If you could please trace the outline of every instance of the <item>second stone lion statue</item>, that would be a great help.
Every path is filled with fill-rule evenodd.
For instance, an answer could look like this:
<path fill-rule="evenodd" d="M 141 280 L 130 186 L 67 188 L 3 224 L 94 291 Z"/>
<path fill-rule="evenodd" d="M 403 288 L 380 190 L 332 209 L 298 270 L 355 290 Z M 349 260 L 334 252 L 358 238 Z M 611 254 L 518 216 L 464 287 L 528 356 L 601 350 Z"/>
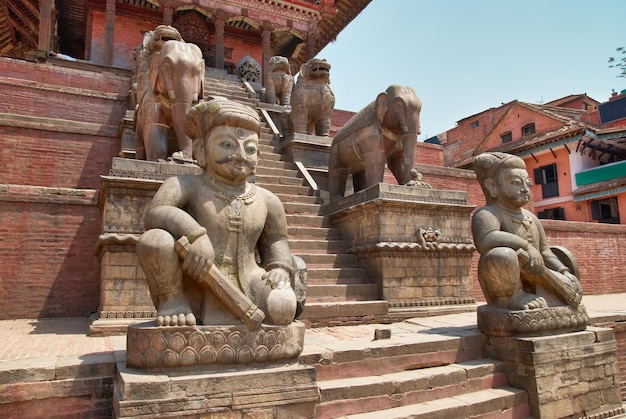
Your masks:
<path fill-rule="evenodd" d="M 330 64 L 324 59 L 313 58 L 301 66 L 297 82 L 292 91 L 291 100 L 292 111 L 291 118 L 292 129 L 294 133 L 302 133 L 312 135 L 329 136 L 331 116 L 335 103 L 335 97 L 330 87 Z"/>
<path fill-rule="evenodd" d="M 267 76 L 266 83 L 265 102 L 273 104 L 277 104 L 285 106 L 291 104 L 291 96 L 294 83 L 294 79 L 291 73 L 289 62 L 286 57 L 278 56 L 274 56 L 269 59 L 270 71 Z"/>

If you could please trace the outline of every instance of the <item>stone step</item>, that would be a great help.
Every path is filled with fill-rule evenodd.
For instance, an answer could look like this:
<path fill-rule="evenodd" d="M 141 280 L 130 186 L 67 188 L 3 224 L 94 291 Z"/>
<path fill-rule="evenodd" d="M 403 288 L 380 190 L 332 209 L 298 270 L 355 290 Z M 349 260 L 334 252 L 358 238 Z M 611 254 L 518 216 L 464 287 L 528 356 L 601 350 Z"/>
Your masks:
<path fill-rule="evenodd" d="M 319 383 L 321 399 L 316 411 L 316 418 L 330 418 L 344 415 L 380 411 L 412 404 L 430 402 L 434 400 L 452 397 L 469 392 L 477 392 L 507 385 L 507 381 L 504 371 L 504 362 L 481 359 L 442 366 L 396 372 L 387 374 L 321 381 Z"/>
<path fill-rule="evenodd" d="M 320 204 L 290 203 L 283 203 L 284 209 L 287 214 L 303 214 L 322 215 L 321 206 Z"/>
<path fill-rule="evenodd" d="M 296 253 L 303 253 L 302 250 L 309 254 L 324 253 L 340 253 L 347 249 L 347 243 L 343 240 L 316 240 L 292 238 L 290 237 L 288 241 L 291 250 Z"/>
<path fill-rule="evenodd" d="M 342 328 L 342 336 L 329 335 L 325 329 L 308 329 L 305 338 L 312 344 L 299 358 L 299 363 L 316 367 L 317 380 L 321 381 L 380 375 L 471 361 L 485 358 L 485 348 L 488 338 L 478 330 L 475 323 L 467 321 L 467 314 L 454 314 L 439 317 L 435 321 L 428 319 L 411 319 L 391 324 L 371 324 Z M 307 303 L 304 310 L 322 316 L 316 311 L 323 311 L 329 316 L 344 317 L 358 314 L 376 316 L 385 308 L 387 301 L 378 301 L 379 306 L 367 305 L 374 302 L 364 302 L 362 306 L 343 307 L 329 303 L 311 304 Z M 387 329 L 391 336 L 387 339 L 373 340 L 376 330 Z"/>
<path fill-rule="evenodd" d="M 258 184 L 265 188 L 278 195 L 282 194 L 287 195 L 297 195 L 308 196 L 312 195 L 312 191 L 310 187 L 300 184 L 302 183 L 296 185 L 280 184 L 273 183 L 269 184 L 265 183 L 266 184 Z"/>
<path fill-rule="evenodd" d="M 318 227 L 313 227 L 293 225 L 289 225 L 288 229 L 288 233 L 289 237 L 296 237 L 299 239 L 314 239 L 337 240 L 343 240 L 341 232 L 338 228 Z"/>
<path fill-rule="evenodd" d="M 326 285 L 319 285 L 311 284 L 307 286 L 307 301 L 316 302 L 333 302 L 356 301 L 367 301 L 376 300 L 378 293 L 378 286 L 375 284 L 348 284 Z"/>
<path fill-rule="evenodd" d="M 351 267 L 349 266 L 358 267 L 359 265 L 356 256 L 344 253 L 330 254 L 314 254 L 306 253 L 300 254 L 296 252 L 305 262 L 307 264 L 307 268 L 324 267 Z"/>
<path fill-rule="evenodd" d="M 430 401 L 402 406 L 393 408 L 342 416 L 346 419 L 377 419 L 384 418 L 407 419 L 440 419 L 463 418 L 525 418 L 530 416 L 530 410 L 528 404 L 526 391 L 510 387 L 503 387 L 499 388 L 488 389 Z M 317 416 L 321 418 L 325 416 Z"/>
<path fill-rule="evenodd" d="M 283 160 L 274 160 L 276 159 L 268 160 L 263 159 L 258 162 L 257 168 L 276 168 L 292 170 L 298 173 L 297 167 L 294 163 Z"/>
<path fill-rule="evenodd" d="M 303 186 L 303 179 L 291 177 L 281 177 L 266 175 L 260 174 L 262 175 L 255 175 L 255 182 L 262 186 L 265 185 L 273 185 L 271 184 L 278 185 L 282 184 L 289 185 L 296 185 Z"/>
<path fill-rule="evenodd" d="M 307 266 L 308 278 L 308 285 L 332 285 L 347 284 L 345 285 L 368 283 L 369 281 L 368 273 L 366 269 L 361 267 L 324 268 Z"/>
<path fill-rule="evenodd" d="M 317 196 L 299 195 L 284 194 L 276 193 L 280 200 L 283 204 L 288 203 L 316 204 L 319 205 L 323 204 L 323 199 Z"/>
<path fill-rule="evenodd" d="M 320 215 L 308 214 L 287 214 L 287 222 L 289 226 L 296 226 L 319 227 L 330 227 L 330 223 L 327 218 Z"/>
<path fill-rule="evenodd" d="M 323 302 L 307 300 L 302 314 L 299 319 L 307 325 L 307 334 L 304 335 L 306 340 L 310 330 L 314 331 L 318 328 L 322 330 L 326 327 L 331 326 L 353 326 L 383 322 L 388 320 L 388 302 L 378 300 L 364 301 L 341 301 Z M 309 362 L 313 365 L 320 360 L 322 354 L 310 354 L 301 358 L 301 362 Z M 319 343 L 314 341 L 313 346 Z M 312 331 L 310 335 L 315 335 Z"/>
<path fill-rule="evenodd" d="M 256 172 L 257 176 L 260 175 L 266 176 L 289 177 L 297 178 L 298 172 L 297 170 L 281 168 L 282 167 L 272 167 L 259 165 Z M 303 180 L 299 178 L 300 182 Z"/>
<path fill-rule="evenodd" d="M 283 156 L 277 153 L 273 152 L 265 152 L 267 153 L 263 153 L 259 160 L 259 164 L 263 164 L 266 161 L 284 161 Z"/>

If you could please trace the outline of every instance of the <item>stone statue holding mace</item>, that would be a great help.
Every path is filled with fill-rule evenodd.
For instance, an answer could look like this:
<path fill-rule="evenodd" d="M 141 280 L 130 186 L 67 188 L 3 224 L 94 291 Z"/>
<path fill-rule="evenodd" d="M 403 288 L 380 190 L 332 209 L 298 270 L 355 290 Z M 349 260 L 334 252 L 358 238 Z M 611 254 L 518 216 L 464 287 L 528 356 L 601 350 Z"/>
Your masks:
<path fill-rule="evenodd" d="M 287 325 L 294 321 L 304 302 L 305 276 L 299 275 L 298 264 L 288 246 L 286 217 L 281 201 L 272 193 L 246 180 L 254 172 L 258 161 L 258 142 L 261 124 L 258 113 L 246 106 L 218 96 L 193 107 L 185 116 L 185 132 L 193 141 L 194 154 L 203 170 L 202 175 L 181 175 L 168 178 L 155 194 L 145 221 L 146 231 L 138 241 L 137 252 L 140 264 L 146 276 L 152 298 L 157 309 L 157 326 L 196 325 L 231 325 L 244 324 L 251 330 L 258 329 L 262 322 L 277 325 Z M 300 293 L 298 299 L 293 288 Z"/>
<path fill-rule="evenodd" d="M 478 268 L 478 280 L 489 305 L 514 310 L 524 310 L 566 305 L 576 308 L 581 303 L 582 293 L 577 265 L 571 254 L 565 249 L 548 245 L 544 230 L 538 218 L 531 212 L 521 207 L 528 203 L 531 185 L 524 161 L 517 156 L 496 152 L 479 154 L 474 160 L 474 170 L 486 197 L 486 205 L 475 212 L 472 219 L 472 233 L 477 250 L 481 255 Z"/>

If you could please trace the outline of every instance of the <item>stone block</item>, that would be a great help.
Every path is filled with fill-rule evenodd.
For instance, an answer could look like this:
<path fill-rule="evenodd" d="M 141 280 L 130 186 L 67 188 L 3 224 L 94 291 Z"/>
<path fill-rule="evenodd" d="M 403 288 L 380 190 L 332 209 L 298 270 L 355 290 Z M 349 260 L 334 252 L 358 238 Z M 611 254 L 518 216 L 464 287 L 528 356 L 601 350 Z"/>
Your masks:
<path fill-rule="evenodd" d="M 75 379 L 101 377 L 113 377 L 115 374 L 115 359 L 113 354 L 93 354 L 91 355 L 85 355 L 78 357 L 71 356 L 59 358 L 56 364 L 55 379 L 59 380 L 68 379 Z"/>
<path fill-rule="evenodd" d="M 319 402 L 319 390 L 315 382 L 315 368 L 295 365 L 275 366 L 235 367 L 222 370 L 217 369 L 196 368 L 192 371 L 183 369 L 165 374 L 140 372 L 125 367 L 120 363 L 114 398 L 114 407 L 118 417 L 161 416 L 170 416 L 194 414 L 199 417 L 240 418 L 273 418 L 286 417 L 290 414 L 298 414 L 294 417 L 313 417 L 315 404 Z"/>
<path fill-rule="evenodd" d="M 532 413 L 537 418 L 565 417 L 586 414 L 607 412 L 619 407 L 621 403 L 617 381 L 611 374 L 615 369 L 607 366 L 617 363 L 615 341 L 606 340 L 612 335 L 601 330 L 587 330 L 550 336 L 528 337 L 506 337 L 490 336 L 488 354 L 505 362 L 505 371 L 510 384 L 527 390 Z M 595 339 L 598 334 L 602 336 L 601 340 Z"/>
<path fill-rule="evenodd" d="M 55 379 L 57 357 L 39 357 L 41 358 L 23 359 L 17 359 L 0 362 L 0 386 L 11 383 L 24 382 L 50 381 Z"/>

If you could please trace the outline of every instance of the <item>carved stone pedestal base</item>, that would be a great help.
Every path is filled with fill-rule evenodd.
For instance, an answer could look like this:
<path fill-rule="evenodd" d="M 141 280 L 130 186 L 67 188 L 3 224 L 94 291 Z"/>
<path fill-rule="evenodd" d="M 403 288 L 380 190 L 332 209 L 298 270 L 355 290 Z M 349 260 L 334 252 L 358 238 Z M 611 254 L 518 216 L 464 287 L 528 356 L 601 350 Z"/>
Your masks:
<path fill-rule="evenodd" d="M 585 308 L 582 304 L 576 309 L 569 306 L 562 306 L 528 310 L 509 310 L 486 305 L 477 308 L 477 323 L 480 331 L 491 336 L 518 336 L 522 335 L 533 336 L 562 333 L 585 330 L 589 318 Z"/>
<path fill-rule="evenodd" d="M 617 344 L 612 329 L 590 328 L 584 331 L 547 336 L 533 337 L 516 337 L 490 336 L 486 356 L 506 362 L 505 369 L 509 384 L 527 390 L 532 414 L 536 419 L 549 418 L 605 418 L 623 413 L 621 398 L 619 392 L 619 381 L 616 356 Z"/>
<path fill-rule="evenodd" d="M 180 326 L 158 327 L 152 322 L 133 325 L 128 327 L 126 365 L 132 368 L 156 370 L 166 370 L 187 366 L 212 365 L 253 364 L 272 362 L 289 359 L 296 359 L 303 349 L 305 328 L 303 323 L 296 321 L 287 326 L 276 326 L 264 325 L 258 330 L 250 331 L 243 326 Z"/>
<path fill-rule="evenodd" d="M 169 373 L 148 373 L 126 368 L 122 363 L 118 363 L 118 373 L 115 381 L 114 404 L 115 417 L 120 418 L 157 417 L 164 418 L 190 417 L 239 419 L 246 418 L 314 418 L 314 409 L 319 400 L 319 390 L 315 382 L 315 367 L 305 367 L 294 364 L 262 368 L 240 365 L 234 366 L 226 370 L 209 371 L 202 368 L 184 369 Z"/>
<path fill-rule="evenodd" d="M 453 305 L 465 305 L 474 303 L 471 267 L 473 253 L 475 249 L 470 236 L 470 216 L 474 207 L 467 204 L 466 192 L 429 189 L 381 183 L 324 206 L 324 210 L 330 217 L 332 223 L 340 228 L 344 237 L 350 244 L 350 250 L 368 270 L 371 279 L 378 283 L 381 298 L 389 302 L 390 308 L 402 308 Z"/>

